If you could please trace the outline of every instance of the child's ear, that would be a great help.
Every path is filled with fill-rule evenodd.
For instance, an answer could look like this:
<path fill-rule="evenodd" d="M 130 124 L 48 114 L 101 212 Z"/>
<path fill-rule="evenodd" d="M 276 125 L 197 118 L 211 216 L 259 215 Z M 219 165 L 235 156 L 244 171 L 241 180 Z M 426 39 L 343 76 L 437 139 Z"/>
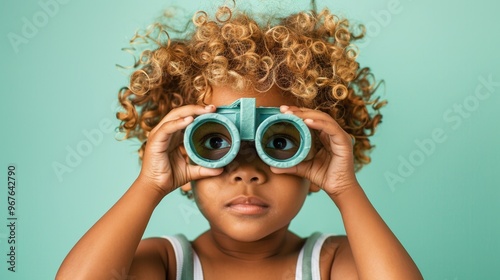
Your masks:
<path fill-rule="evenodd" d="M 313 183 L 311 183 L 309 189 L 310 194 L 312 192 L 317 192 L 321 190 L 321 188 L 317 185 Z"/>

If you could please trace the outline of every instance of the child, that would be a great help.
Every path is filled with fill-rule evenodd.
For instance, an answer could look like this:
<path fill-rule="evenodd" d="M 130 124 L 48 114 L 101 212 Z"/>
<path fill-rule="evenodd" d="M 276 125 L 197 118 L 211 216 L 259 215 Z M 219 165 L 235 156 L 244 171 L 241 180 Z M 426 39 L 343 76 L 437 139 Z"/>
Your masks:
<path fill-rule="evenodd" d="M 125 111 L 117 114 L 127 138 L 135 137 L 144 142 L 139 151 L 142 162 L 142 169 L 137 179 L 123 196 L 81 239 L 70 252 L 59 269 L 56 279 L 110 279 L 122 273 L 131 279 L 422 279 L 421 274 L 409 255 L 372 206 L 355 177 L 355 172 L 371 160 L 366 154 L 372 147 L 369 138 L 382 118 L 378 111 L 384 102 L 371 98 L 376 88 L 370 69 L 359 67 L 353 42 L 361 37 L 353 35 L 347 20 L 338 18 L 327 10 L 298 13 L 277 21 L 260 24 L 250 16 L 222 6 L 212 20 L 205 12 L 198 12 L 193 19 L 195 33 L 184 39 L 168 39 L 165 43 L 157 39 L 168 30 L 166 25 L 157 24 L 148 32 L 133 39 L 154 40 L 158 45 L 158 49 L 144 51 L 136 64 L 137 69 L 131 76 L 130 86 L 120 92 L 119 99 Z M 256 106 L 279 107 L 281 114 L 292 114 L 302 119 L 312 133 L 312 147 L 305 159 L 297 165 L 285 168 L 272 167 L 264 163 L 256 153 L 255 143 L 243 140 L 238 153 L 230 164 L 217 168 L 209 168 L 194 164 L 190 159 L 183 144 L 183 132 L 198 116 L 215 112 L 217 107 L 228 105 L 241 98 L 255 98 Z M 141 239 L 153 211 L 162 199 L 179 187 L 194 198 L 200 210 L 209 222 L 210 228 L 190 243 L 182 236 Z M 301 208 L 308 194 L 322 190 L 326 193 L 340 210 L 347 236 L 315 234 L 305 239 L 289 231 L 288 226 Z M 224 145 L 231 146 L 231 140 L 221 136 L 208 144 L 207 149 L 217 149 Z M 288 146 L 274 146 L 270 148 L 283 149 Z M 327 218 L 328 213 L 317 213 Z M 284 145 L 297 143 L 284 141 Z"/>

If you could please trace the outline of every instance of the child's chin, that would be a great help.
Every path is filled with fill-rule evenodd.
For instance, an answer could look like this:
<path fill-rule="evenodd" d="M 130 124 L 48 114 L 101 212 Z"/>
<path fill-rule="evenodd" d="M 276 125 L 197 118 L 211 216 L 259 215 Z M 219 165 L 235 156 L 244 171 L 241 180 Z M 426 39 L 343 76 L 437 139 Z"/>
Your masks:
<path fill-rule="evenodd" d="M 262 229 L 262 225 L 256 225 L 254 226 L 240 227 L 237 229 L 232 229 L 227 232 L 228 237 L 229 237 L 234 240 L 241 242 L 254 242 L 259 241 L 268 237 L 273 234 L 273 231 L 268 228 L 267 229 L 263 228 Z"/>

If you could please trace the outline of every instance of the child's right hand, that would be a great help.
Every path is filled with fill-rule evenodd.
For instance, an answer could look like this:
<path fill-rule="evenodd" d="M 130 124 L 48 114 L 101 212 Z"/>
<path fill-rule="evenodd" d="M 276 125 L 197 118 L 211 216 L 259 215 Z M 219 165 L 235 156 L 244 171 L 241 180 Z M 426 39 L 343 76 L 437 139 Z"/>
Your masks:
<path fill-rule="evenodd" d="M 156 266 L 160 262 L 143 262 L 151 256 L 141 255 L 134 260 L 134 256 L 137 256 L 138 246 L 154 210 L 163 197 L 178 187 L 193 180 L 220 174 L 224 169 L 210 169 L 189 164 L 187 157 L 182 151 L 182 130 L 192 122 L 195 116 L 216 111 L 214 106 L 188 105 L 171 110 L 149 134 L 147 143 L 144 151 L 141 171 L 137 179 L 127 191 L 111 208 L 76 244 L 65 259 L 57 274 L 56 279 L 110 279 L 116 271 L 128 272 L 132 263 L 136 261 L 140 266 L 145 263 L 145 271 L 155 266 L 159 271 L 163 271 L 163 265 Z M 128 232 L 124 236 L 123 232 Z"/>
<path fill-rule="evenodd" d="M 177 188 L 191 181 L 207 177 L 219 175 L 223 170 L 223 168 L 213 169 L 190 164 L 185 153 L 182 148 L 182 131 L 194 120 L 194 116 L 209 113 L 215 112 L 215 106 L 209 105 L 205 107 L 201 105 L 187 105 L 171 110 L 149 134 L 143 158 L 142 168 L 138 179 L 157 190 L 163 197 Z"/>

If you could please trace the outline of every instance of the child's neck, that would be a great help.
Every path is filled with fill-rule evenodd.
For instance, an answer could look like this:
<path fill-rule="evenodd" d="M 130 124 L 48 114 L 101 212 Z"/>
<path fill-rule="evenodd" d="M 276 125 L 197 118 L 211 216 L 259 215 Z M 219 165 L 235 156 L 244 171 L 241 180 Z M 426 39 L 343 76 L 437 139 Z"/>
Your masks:
<path fill-rule="evenodd" d="M 213 256 L 215 254 L 223 258 L 229 258 L 234 260 L 247 261 L 257 261 L 264 260 L 276 257 L 285 256 L 297 252 L 303 246 L 303 240 L 294 234 L 288 231 L 287 227 L 285 227 L 259 240 L 248 242 L 236 240 L 222 233 L 212 230 L 207 231 L 195 241 L 194 245 L 197 252 L 200 249 Z M 198 242 L 202 247 L 196 246 Z"/>

